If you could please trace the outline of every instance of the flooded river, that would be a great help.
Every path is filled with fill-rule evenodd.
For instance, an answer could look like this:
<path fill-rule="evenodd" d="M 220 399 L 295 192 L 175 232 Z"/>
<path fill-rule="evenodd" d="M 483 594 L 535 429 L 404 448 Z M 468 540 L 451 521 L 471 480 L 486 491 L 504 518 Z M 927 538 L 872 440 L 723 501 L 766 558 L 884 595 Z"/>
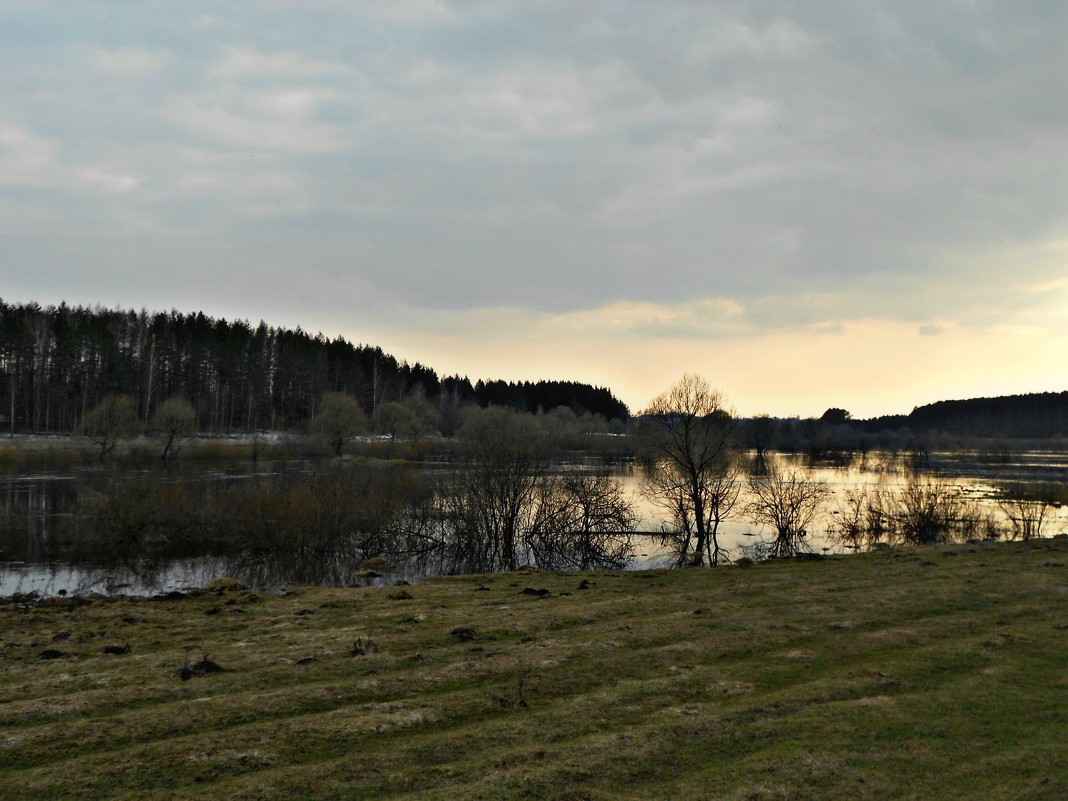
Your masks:
<path fill-rule="evenodd" d="M 56 560 L 51 547 L 65 523 L 86 496 L 103 492 L 117 476 L 107 468 L 92 466 L 66 470 L 0 474 L 0 595 L 31 591 L 46 594 L 95 592 L 145 594 L 206 584 L 233 568 L 226 560 L 203 555 L 160 562 L 149 568 L 143 565 L 101 567 L 85 563 Z M 813 464 L 798 456 L 775 456 L 781 466 L 807 470 L 807 480 L 825 485 L 831 491 L 812 528 L 809 546 L 816 551 L 842 551 L 842 546 L 829 535 L 848 491 L 892 490 L 901 486 L 911 471 L 943 482 L 956 493 L 996 516 L 1002 513 L 996 501 L 1007 487 L 1027 483 L 1068 484 L 1068 453 L 1032 451 L 1012 453 L 932 453 L 921 458 L 881 453 Z M 226 483 L 288 473 L 315 471 L 315 462 L 261 462 L 219 467 L 146 468 L 143 474 L 194 488 L 193 497 Z M 616 464 L 611 470 L 639 515 L 638 531 L 654 533 L 670 525 L 661 510 L 641 494 L 643 473 L 639 464 Z M 721 526 L 720 541 L 733 558 L 745 554 L 748 547 L 770 535 L 743 515 L 744 490 L 732 516 Z M 669 564 L 671 557 L 653 536 L 639 536 L 632 567 L 650 567 Z M 1068 506 L 1051 508 L 1042 531 L 1046 536 L 1068 531 Z M 357 571 L 333 571 L 330 581 L 352 583 L 369 580 Z M 397 577 L 388 574 L 379 581 Z"/>

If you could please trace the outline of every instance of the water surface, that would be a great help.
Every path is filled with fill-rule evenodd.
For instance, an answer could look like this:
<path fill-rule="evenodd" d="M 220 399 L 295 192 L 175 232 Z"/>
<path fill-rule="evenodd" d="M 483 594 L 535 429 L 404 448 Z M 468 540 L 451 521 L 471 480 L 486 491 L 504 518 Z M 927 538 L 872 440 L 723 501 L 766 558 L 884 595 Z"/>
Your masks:
<path fill-rule="evenodd" d="M 241 567 L 231 561 L 204 555 L 152 565 L 100 566 L 54 560 L 51 548 L 65 520 L 85 497 L 105 490 L 109 481 L 117 480 L 114 469 L 96 466 L 0 475 L 0 595 L 33 591 L 45 594 L 94 592 L 144 594 L 206 584 Z M 1006 486 L 1027 482 L 1068 483 L 1068 453 L 1035 451 L 1013 453 L 929 453 L 922 456 L 875 453 L 812 464 L 800 456 L 778 456 L 781 466 L 808 470 L 809 480 L 824 484 L 833 491 L 811 531 L 810 548 L 833 553 L 843 549 L 828 535 L 847 489 L 899 489 L 911 471 L 946 482 L 952 489 L 995 515 L 1000 514 L 996 500 Z M 180 482 L 205 494 L 228 482 L 253 480 L 261 476 L 313 471 L 325 464 L 305 461 L 281 462 L 258 461 L 239 464 L 144 468 L 140 471 L 124 471 L 121 478 L 148 474 L 162 481 Z M 638 531 L 657 532 L 669 526 L 661 510 L 641 493 L 643 471 L 639 464 L 621 463 L 611 468 L 639 516 Z M 747 546 L 771 535 L 743 516 L 744 494 L 732 515 L 720 528 L 720 543 L 733 558 L 746 554 Z M 671 557 L 652 535 L 637 537 L 634 568 L 670 564 Z M 364 583 L 367 579 L 357 569 L 335 564 L 322 573 L 324 583 Z M 297 576 L 275 571 L 251 576 L 259 584 L 315 580 L 306 567 Z M 1068 531 L 1068 506 L 1052 509 L 1043 531 L 1047 535 Z"/>

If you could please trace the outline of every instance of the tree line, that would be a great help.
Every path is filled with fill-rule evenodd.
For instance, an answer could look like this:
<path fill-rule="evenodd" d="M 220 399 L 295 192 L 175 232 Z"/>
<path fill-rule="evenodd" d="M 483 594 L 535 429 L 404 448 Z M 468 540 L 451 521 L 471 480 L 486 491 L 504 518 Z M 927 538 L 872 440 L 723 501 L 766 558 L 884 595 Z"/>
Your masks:
<path fill-rule="evenodd" d="M 935 430 L 953 434 L 997 436 L 1027 438 L 1044 438 L 1068 435 L 1068 391 L 1057 393 L 1052 392 L 963 400 L 942 401 L 915 408 L 907 417 L 908 425 L 918 430 Z"/>
<path fill-rule="evenodd" d="M 422 574 L 490 572 L 532 566 L 548 570 L 618 569 L 632 562 L 636 553 L 637 510 L 619 482 L 603 467 L 562 462 L 564 428 L 548 425 L 555 415 L 534 416 L 499 407 L 467 408 L 450 461 L 427 471 L 409 463 L 330 460 L 322 470 L 223 482 L 198 495 L 194 482 L 175 482 L 167 475 L 110 473 L 106 490 L 87 494 L 66 521 L 67 533 L 50 541 L 51 546 L 102 564 L 121 563 L 133 568 L 184 556 L 213 555 L 226 558 L 229 573 L 259 586 L 283 581 L 347 583 L 366 569 L 386 566 Z M 658 537 L 675 566 L 711 566 L 774 557 L 813 556 L 814 525 L 843 548 L 857 551 L 896 545 L 928 545 L 978 539 L 1034 539 L 1040 537 L 1058 497 L 1050 485 L 1036 485 L 1001 494 L 996 509 L 982 509 L 959 489 L 937 478 L 912 472 L 900 486 L 861 487 L 844 492 L 830 518 L 826 514 L 835 494 L 810 471 L 757 457 L 739 447 L 736 424 L 723 396 L 699 376 L 687 375 L 652 401 L 639 420 L 637 437 L 646 467 L 640 492 L 662 512 Z M 721 542 L 724 523 L 740 516 L 764 531 L 733 554 Z M 352 398 L 334 395 L 331 403 L 344 399 L 338 416 L 352 412 Z"/>
<path fill-rule="evenodd" d="M 1038 439 L 1068 437 L 1068 391 L 940 401 L 916 407 L 907 415 L 891 415 L 859 420 L 840 409 L 827 409 L 820 422 L 833 425 L 843 425 L 858 432 L 876 434 L 881 432 L 906 430 L 915 433 L 934 433 L 973 437 L 1030 438 Z"/>
<path fill-rule="evenodd" d="M 219 433 L 290 429 L 314 418 L 325 393 L 340 393 L 353 397 L 370 416 L 383 404 L 417 397 L 440 407 L 443 425 L 459 419 L 454 411 L 464 405 L 499 405 L 530 412 L 564 406 L 578 413 L 600 414 L 608 420 L 628 418 L 628 408 L 607 389 L 574 382 L 548 381 L 529 382 L 477 381 L 458 376 L 439 377 L 432 367 L 400 360 L 377 347 L 290 329 L 211 317 L 202 313 L 154 312 L 61 305 L 13 304 L 0 300 L 0 423 L 8 433 L 70 433 L 79 430 L 92 410 L 110 396 L 128 396 L 136 419 L 148 422 L 167 399 L 182 399 L 192 405 L 198 430 Z"/>

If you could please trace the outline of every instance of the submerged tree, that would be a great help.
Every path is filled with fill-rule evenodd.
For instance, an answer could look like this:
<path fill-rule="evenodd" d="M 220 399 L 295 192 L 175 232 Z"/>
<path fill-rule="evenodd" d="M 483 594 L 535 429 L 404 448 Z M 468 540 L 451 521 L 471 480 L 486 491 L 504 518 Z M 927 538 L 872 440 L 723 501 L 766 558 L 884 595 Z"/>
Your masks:
<path fill-rule="evenodd" d="M 829 489 L 823 484 L 813 482 L 807 473 L 794 469 L 785 470 L 770 464 L 762 474 L 752 476 L 749 481 L 750 497 L 745 510 L 748 517 L 757 523 L 771 527 L 775 532 L 775 539 L 768 544 L 767 555 L 775 557 L 790 557 L 807 550 L 808 527 L 816 516 L 829 493 Z"/>
<path fill-rule="evenodd" d="M 870 549 L 882 544 L 899 545 L 934 545 L 979 537 L 997 539 L 1005 535 L 1004 521 L 989 513 L 984 514 L 979 506 L 965 497 L 960 489 L 942 479 L 909 472 L 901 486 L 894 488 L 882 486 L 867 489 L 855 488 L 845 492 L 829 532 L 838 542 L 854 550 Z M 998 503 L 1012 527 L 1012 537 L 1026 539 L 1041 531 L 1045 510 L 1040 501 L 1006 496 Z"/>
<path fill-rule="evenodd" d="M 676 545 L 679 564 L 702 565 L 707 557 L 710 565 L 718 564 L 725 555 L 718 538 L 720 524 L 731 514 L 738 496 L 736 464 L 730 446 L 733 422 L 722 395 L 699 376 L 687 374 L 668 390 L 654 398 L 643 414 L 642 435 L 651 461 L 643 487 L 643 495 L 670 514 L 674 529 L 664 535 Z"/>
<path fill-rule="evenodd" d="M 551 570 L 586 570 L 598 568 L 620 569 L 626 566 L 634 552 L 631 533 L 638 520 L 633 508 L 625 497 L 621 485 L 606 474 L 573 470 L 562 475 L 546 476 L 537 488 L 537 508 L 526 539 L 527 546 L 538 567 Z"/>
<path fill-rule="evenodd" d="M 441 558 L 445 569 L 451 571 L 491 571 L 517 568 L 525 559 L 523 533 L 528 531 L 535 511 L 536 491 L 539 481 L 547 475 L 550 461 L 544 437 L 534 418 L 504 409 L 472 410 L 461 430 L 460 466 L 443 481 L 440 494 L 442 529 Z"/>
<path fill-rule="evenodd" d="M 1012 530 L 1012 538 L 1027 541 L 1041 537 L 1046 518 L 1054 504 L 1056 495 L 1053 485 L 1041 484 L 1007 491 L 998 502 L 1000 508 L 1011 524 Z"/>
<path fill-rule="evenodd" d="M 263 584 L 284 580 L 317 583 L 347 584 L 353 580 L 361 564 L 370 558 L 383 556 L 401 562 L 399 530 L 407 521 L 409 509 L 424 501 L 428 490 L 423 477 L 415 470 L 394 466 L 349 465 L 342 463 L 322 472 L 268 477 L 252 481 L 234 482 L 214 501 L 214 541 L 227 548 L 231 570 L 241 577 Z"/>
<path fill-rule="evenodd" d="M 433 504 L 412 506 L 402 540 L 410 561 L 422 567 L 447 573 L 510 570 L 529 564 L 548 569 L 618 568 L 624 566 L 633 554 L 631 534 L 637 519 L 619 484 L 607 475 L 576 470 L 559 474 L 553 468 L 551 442 L 535 417 L 496 407 L 469 410 L 460 433 L 459 464 L 440 476 Z"/>
<path fill-rule="evenodd" d="M 753 450 L 758 463 L 763 464 L 767 453 L 774 445 L 778 430 L 778 422 L 767 414 L 758 414 L 748 421 L 748 444 Z"/>
<path fill-rule="evenodd" d="M 940 478 L 924 478 L 914 472 L 909 475 L 903 487 L 891 497 L 889 512 L 893 519 L 895 537 L 905 544 L 916 545 L 932 545 L 951 541 L 975 528 L 971 510 L 959 491 Z"/>
<path fill-rule="evenodd" d="M 874 488 L 857 487 L 845 489 L 840 498 L 834 519 L 827 533 L 841 545 L 854 551 L 869 550 L 880 544 L 887 544 L 893 531 L 893 522 L 886 510 L 892 496 L 882 486 Z"/>

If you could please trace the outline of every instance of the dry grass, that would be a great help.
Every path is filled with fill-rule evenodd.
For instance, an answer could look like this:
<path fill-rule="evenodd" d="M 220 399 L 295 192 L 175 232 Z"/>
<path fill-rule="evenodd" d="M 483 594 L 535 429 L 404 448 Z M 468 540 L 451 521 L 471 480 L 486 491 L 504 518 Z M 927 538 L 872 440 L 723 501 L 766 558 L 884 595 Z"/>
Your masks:
<path fill-rule="evenodd" d="M 399 589 L 307 589 L 288 595 L 253 594 L 230 586 L 180 600 L 97 599 L 90 603 L 6 604 L 0 610 L 0 799 L 252 799 L 412 798 L 433 799 L 1058 799 L 1068 797 L 1065 734 L 1068 724 L 1068 538 L 1029 543 L 972 545 L 714 570 L 595 574 L 589 590 L 578 590 L 580 576 L 530 572 L 439 580 Z M 104 654 L 107 645 L 129 645 L 129 654 Z M 521 592 L 526 588 L 550 590 L 546 598 Z M 226 671 L 204 672 L 205 657 Z"/>

